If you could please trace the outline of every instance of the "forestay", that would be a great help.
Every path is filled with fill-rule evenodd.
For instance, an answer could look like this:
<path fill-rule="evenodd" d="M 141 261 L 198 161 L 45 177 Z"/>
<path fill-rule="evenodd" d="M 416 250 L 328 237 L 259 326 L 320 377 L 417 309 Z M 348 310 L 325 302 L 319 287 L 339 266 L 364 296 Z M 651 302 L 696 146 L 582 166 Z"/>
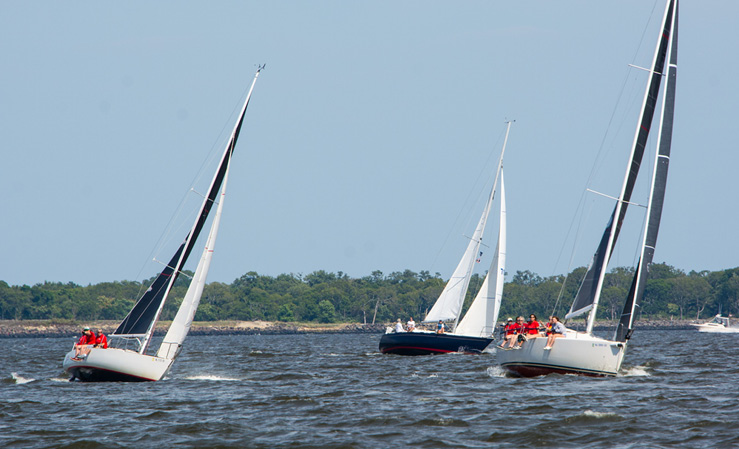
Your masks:
<path fill-rule="evenodd" d="M 464 316 L 455 330 L 455 334 L 475 336 L 488 336 L 492 334 L 493 327 L 497 321 L 501 304 L 505 277 L 506 241 L 506 212 L 505 193 L 503 172 L 501 169 L 500 180 L 500 223 L 498 239 L 495 254 L 481 288 Z"/>

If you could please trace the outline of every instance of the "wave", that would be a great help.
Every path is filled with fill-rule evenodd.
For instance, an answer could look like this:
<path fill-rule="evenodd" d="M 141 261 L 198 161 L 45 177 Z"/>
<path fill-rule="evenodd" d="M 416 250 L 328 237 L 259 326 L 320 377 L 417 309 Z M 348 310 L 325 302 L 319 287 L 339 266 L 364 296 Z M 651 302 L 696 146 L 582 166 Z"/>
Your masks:
<path fill-rule="evenodd" d="M 507 377 L 506 372 L 502 367 L 498 366 L 491 366 L 487 368 L 486 372 L 489 377 Z"/>
<path fill-rule="evenodd" d="M 19 385 L 24 384 L 35 381 L 37 379 L 29 378 L 25 378 L 21 376 L 14 372 L 12 372 L 10 378 L 10 382 Z"/>
<path fill-rule="evenodd" d="M 183 379 L 190 380 L 196 380 L 217 381 L 240 381 L 243 379 L 225 377 L 212 375 L 198 375 L 194 376 L 188 376 Z"/>
<path fill-rule="evenodd" d="M 635 366 L 624 370 L 620 373 L 619 373 L 618 377 L 647 377 L 652 375 L 647 371 L 647 366 Z"/>

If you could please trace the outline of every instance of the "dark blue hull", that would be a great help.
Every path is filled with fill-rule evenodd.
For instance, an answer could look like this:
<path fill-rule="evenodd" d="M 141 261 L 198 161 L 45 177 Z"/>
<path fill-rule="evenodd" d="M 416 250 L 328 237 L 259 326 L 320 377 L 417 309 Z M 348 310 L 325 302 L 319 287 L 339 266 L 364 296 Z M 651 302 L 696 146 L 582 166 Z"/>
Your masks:
<path fill-rule="evenodd" d="M 421 355 L 440 354 L 454 352 L 459 352 L 475 354 L 481 353 L 493 340 L 492 338 L 465 336 L 450 334 L 444 334 L 409 332 L 401 332 L 399 333 L 387 333 L 382 336 L 379 345 L 380 352 L 389 354 L 406 355 Z"/>

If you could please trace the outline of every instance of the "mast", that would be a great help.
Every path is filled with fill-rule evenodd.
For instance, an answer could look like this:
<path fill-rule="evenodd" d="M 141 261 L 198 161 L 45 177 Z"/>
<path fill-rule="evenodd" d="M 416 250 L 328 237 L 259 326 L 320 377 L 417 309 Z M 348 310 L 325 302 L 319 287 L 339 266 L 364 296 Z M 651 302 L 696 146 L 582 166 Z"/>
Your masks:
<path fill-rule="evenodd" d="M 666 75 L 666 83 L 663 91 L 661 117 L 660 125 L 661 129 L 657 145 L 656 162 L 654 168 L 647 211 L 647 218 L 641 252 L 635 275 L 618 325 L 613 340 L 624 342 L 629 339 L 632 330 L 635 308 L 643 296 L 649 271 L 653 258 L 661 219 L 669 165 L 674 117 L 677 68 L 678 28 L 678 0 L 673 1 L 668 4 L 668 8 L 673 7 L 671 44 L 668 55 L 668 69 Z"/>
<path fill-rule="evenodd" d="M 454 330 L 459 320 L 464 300 L 466 295 L 475 261 L 482 239 L 488 216 L 490 212 L 502 166 L 510 128 L 512 122 L 508 121 L 503 147 L 497 168 L 495 180 L 485 207 L 474 233 L 461 260 L 441 294 L 423 322 L 431 322 L 439 320 L 449 320 L 454 319 Z"/>
<path fill-rule="evenodd" d="M 170 261 L 114 332 L 111 336 L 143 338 L 138 352 L 143 354 L 146 350 L 164 305 L 165 300 L 182 269 L 206 221 L 223 181 L 240 132 L 251 95 L 260 72 L 264 66 L 260 66 L 255 75 L 228 144 L 225 149 L 218 168 L 212 180 L 207 194 L 204 199 L 192 228 Z"/>
<path fill-rule="evenodd" d="M 671 8 L 667 7 L 653 60 L 650 79 L 647 84 L 641 108 L 639 123 L 636 129 L 630 157 L 621 191 L 613 211 L 597 249 L 566 319 L 590 311 L 587 322 L 586 333 L 592 333 L 601 292 L 609 260 L 620 231 L 636 181 L 655 111 L 664 66 L 666 58 L 671 23 L 669 19 Z"/>
<path fill-rule="evenodd" d="M 230 160 L 227 167 L 217 207 L 205 247 L 188 290 L 157 352 L 158 357 L 173 359 L 178 355 L 186 336 L 189 332 L 201 298 L 209 270 L 218 233 L 225 198 L 228 179 L 228 174 L 230 170 Z"/>
<path fill-rule="evenodd" d="M 491 334 L 497 321 L 501 303 L 504 284 L 506 256 L 506 241 L 507 237 L 506 224 L 506 213 L 505 192 L 503 170 L 501 170 L 500 179 L 500 215 L 498 240 L 494 256 L 482 285 L 478 293 L 464 316 L 454 331 L 457 334 L 485 337 Z"/>

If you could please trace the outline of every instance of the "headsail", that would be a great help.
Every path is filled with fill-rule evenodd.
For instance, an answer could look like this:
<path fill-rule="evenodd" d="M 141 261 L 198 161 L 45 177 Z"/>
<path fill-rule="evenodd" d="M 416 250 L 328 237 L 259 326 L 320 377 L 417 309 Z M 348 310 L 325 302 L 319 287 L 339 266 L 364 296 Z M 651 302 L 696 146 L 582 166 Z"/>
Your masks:
<path fill-rule="evenodd" d="M 671 7 L 665 13 L 665 19 L 663 23 L 663 30 L 656 48 L 649 80 L 643 100 L 639 122 L 636 131 L 632 148 L 630 162 L 628 166 L 621 193 L 591 263 L 578 291 L 577 295 L 566 318 L 568 319 L 590 311 L 586 332 L 592 332 L 598 302 L 609 259 L 619 235 L 620 231 L 636 181 L 654 116 L 662 75 L 667 53 L 671 26 Z"/>
<path fill-rule="evenodd" d="M 253 89 L 262 67 L 257 71 L 235 126 L 220 162 L 218 168 L 192 228 L 170 261 L 114 332 L 110 336 L 144 338 L 138 350 L 143 354 L 147 347 L 155 325 L 160 315 L 166 298 L 183 267 L 206 221 L 223 182 L 234 149 L 239 136 L 245 114 Z"/>
<path fill-rule="evenodd" d="M 218 205 L 204 250 L 184 299 L 162 342 L 157 353 L 158 357 L 173 359 L 178 355 L 181 347 L 190 329 L 199 304 L 206 281 L 216 242 L 227 186 L 230 163 L 229 163 L 225 175 Z"/>
<path fill-rule="evenodd" d="M 666 82 L 662 98 L 661 129 L 657 146 L 657 158 L 652 179 L 642 251 L 628 296 L 614 337 L 615 341 L 626 341 L 629 337 L 632 329 L 635 308 L 643 296 L 648 276 L 649 267 L 652 262 L 655 249 L 664 200 L 671 147 L 675 102 L 677 67 L 678 29 L 678 2 L 675 0 L 672 22 L 672 38 L 668 56 L 668 66 Z"/>
<path fill-rule="evenodd" d="M 444 321 L 455 320 L 455 329 L 459 318 L 479 249 L 496 190 L 497 183 L 502 169 L 503 159 L 512 122 L 508 121 L 503 146 L 496 172 L 496 177 L 487 202 L 477 226 L 464 254 L 450 279 L 429 313 L 424 320 L 424 322 Z"/>
<path fill-rule="evenodd" d="M 485 337 L 490 336 L 497 321 L 502 299 L 505 275 L 506 243 L 506 212 L 505 193 L 503 172 L 501 169 L 500 178 L 500 219 L 498 240 L 495 254 L 481 288 L 477 295 L 457 327 L 454 331 L 456 334 Z"/>

